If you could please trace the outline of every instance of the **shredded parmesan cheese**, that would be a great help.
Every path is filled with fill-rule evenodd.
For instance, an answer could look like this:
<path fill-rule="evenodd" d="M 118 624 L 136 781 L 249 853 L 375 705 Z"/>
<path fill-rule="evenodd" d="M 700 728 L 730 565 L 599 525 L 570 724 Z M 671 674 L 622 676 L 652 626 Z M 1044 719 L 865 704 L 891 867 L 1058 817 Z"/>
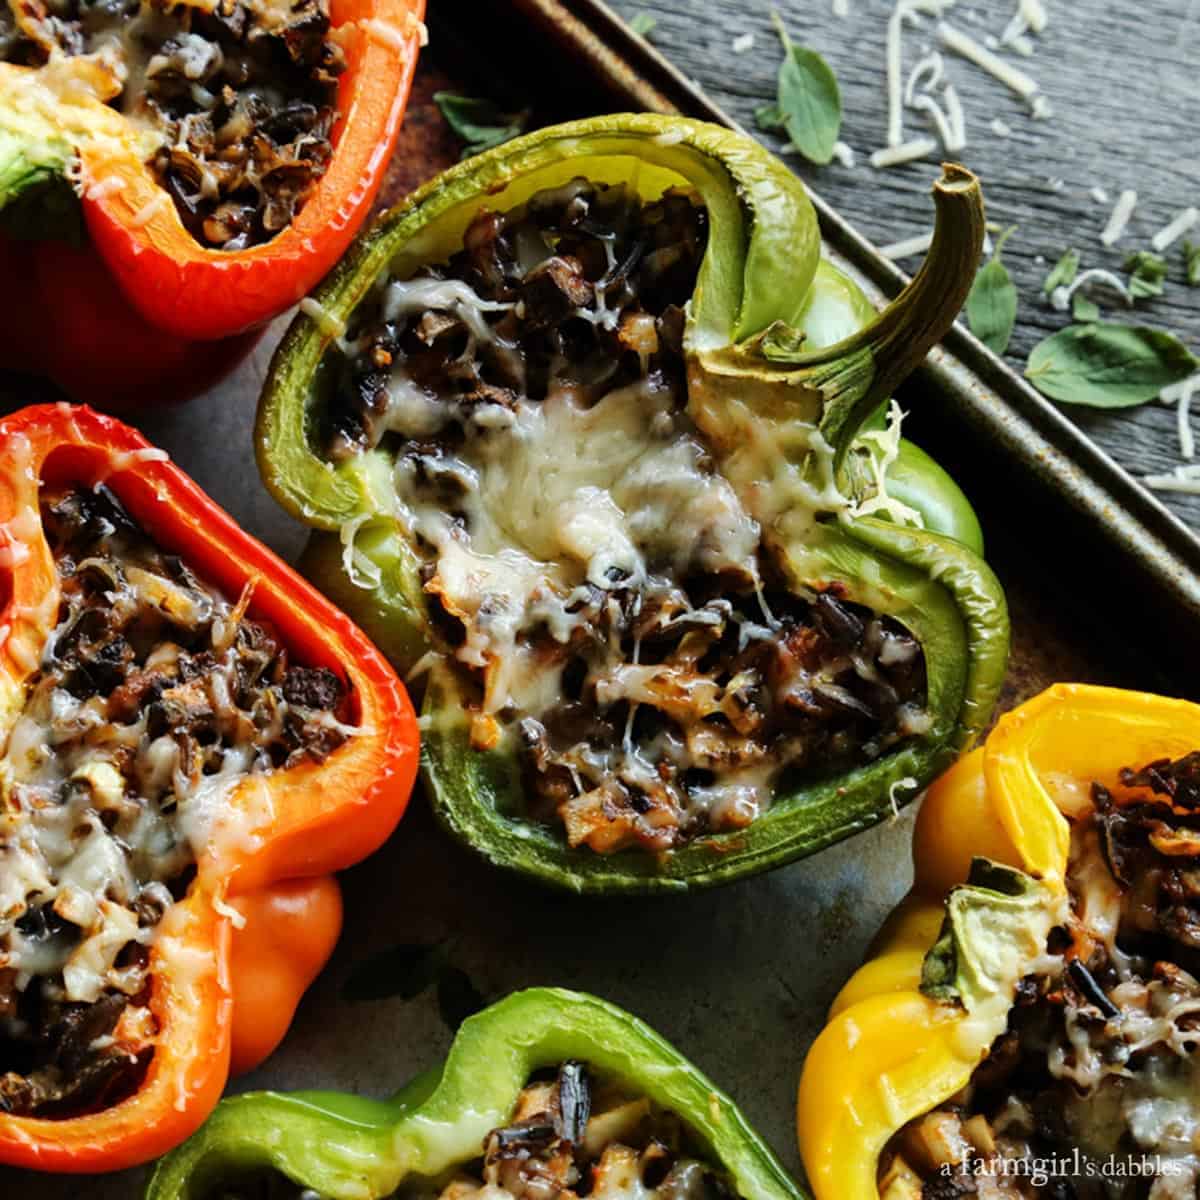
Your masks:
<path fill-rule="evenodd" d="M 755 39 L 755 35 L 752 33 L 744 33 L 733 40 L 731 48 L 735 54 L 744 54 L 754 47 Z"/>
<path fill-rule="evenodd" d="M 1121 192 L 1104 229 L 1100 235 L 1100 241 L 1106 246 L 1111 246 L 1122 237 L 1137 206 L 1137 192 L 1132 189 L 1126 189 Z"/>
<path fill-rule="evenodd" d="M 905 87 L 905 104 L 912 105 L 918 90 L 933 90 L 941 83 L 944 73 L 944 58 L 936 51 L 931 51 L 915 64 Z"/>
<path fill-rule="evenodd" d="M 170 205 L 169 195 L 163 190 L 158 190 L 155 195 L 140 208 L 128 221 L 131 228 L 142 228 L 157 216 L 159 212 Z"/>
<path fill-rule="evenodd" d="M 1191 229 L 1200 219 L 1200 210 L 1193 206 L 1189 206 L 1178 214 L 1174 219 L 1153 236 L 1151 243 L 1154 250 L 1160 253 L 1166 249 L 1184 233 Z"/>
<path fill-rule="evenodd" d="M 847 168 L 854 168 L 856 161 L 855 152 L 848 144 L 842 141 L 837 141 L 834 146 L 832 152 L 834 159 Z"/>
<path fill-rule="evenodd" d="M 305 297 L 300 301 L 299 306 L 300 311 L 315 323 L 323 336 L 330 338 L 339 338 L 345 333 L 345 322 L 327 310 L 314 297 Z"/>
<path fill-rule="evenodd" d="M 1176 492 L 1182 494 L 1200 495 L 1200 464 L 1176 467 L 1171 473 L 1146 475 L 1142 481 L 1153 490 Z"/>
<path fill-rule="evenodd" d="M 880 252 L 884 257 L 893 260 L 903 259 L 927 251 L 931 245 L 933 234 L 929 232 L 890 244 L 882 248 Z"/>
<path fill-rule="evenodd" d="M 1067 311 L 1076 292 L 1082 289 L 1086 292 L 1092 291 L 1097 285 L 1116 294 L 1126 306 L 1132 306 L 1133 298 L 1123 280 L 1112 272 L 1102 269 L 1094 268 L 1082 272 L 1071 284 L 1055 288 L 1051 296 L 1051 306 L 1058 311 Z"/>
<path fill-rule="evenodd" d="M 126 188 L 126 181 L 124 177 L 117 175 L 112 175 L 100 181 L 88 184 L 84 188 L 84 195 L 89 201 L 98 202 Z"/>
<path fill-rule="evenodd" d="M 897 780 L 890 785 L 888 797 L 892 812 L 892 822 L 899 820 L 901 813 L 898 799 L 896 794 L 898 789 L 913 789 L 919 787 L 919 780 L 914 777 L 908 776 Z"/>
<path fill-rule="evenodd" d="M 351 582 L 354 586 L 364 590 L 371 590 L 380 584 L 382 577 L 380 568 L 355 547 L 355 540 L 360 528 L 369 518 L 371 514 L 364 514 L 343 524 L 338 532 L 343 548 L 343 566 Z"/>
<path fill-rule="evenodd" d="M 873 168 L 885 168 L 917 160 L 926 157 L 937 149 L 937 142 L 928 136 L 917 138 L 905 143 L 895 145 L 873 152 L 870 161 Z"/>
<path fill-rule="evenodd" d="M 943 46 L 980 67 L 1023 99 L 1031 101 L 1040 92 L 1039 84 L 1027 74 L 999 57 L 968 35 L 942 21 L 939 27 L 939 36 Z"/>
<path fill-rule="evenodd" d="M 990 124 L 990 128 L 995 135 L 1001 137 L 1007 137 L 1011 135 L 1012 131 L 1011 127 L 1004 121 L 998 117 L 992 120 Z"/>
<path fill-rule="evenodd" d="M 378 18 L 369 18 L 360 22 L 361 27 L 368 38 L 383 46 L 401 53 L 406 52 L 407 46 L 405 34 L 392 25 Z"/>
<path fill-rule="evenodd" d="M 235 930 L 243 930 L 246 925 L 246 918 L 244 914 L 224 901 L 220 897 L 214 896 L 212 902 L 212 907 L 217 914 L 228 919 Z"/>
<path fill-rule="evenodd" d="M 948 150 L 953 137 L 948 119 L 935 99 L 927 94 L 923 94 L 914 98 L 912 107 L 928 114 L 944 147 Z"/>
<path fill-rule="evenodd" d="M 1177 404 L 1177 426 L 1182 458 L 1191 460 L 1195 454 L 1195 445 L 1190 423 L 1190 406 L 1193 395 L 1200 389 L 1200 374 L 1196 374 L 1175 384 L 1169 385 L 1160 391 L 1159 398 L 1165 405 Z"/>
<path fill-rule="evenodd" d="M 967 142 L 965 120 L 965 115 L 956 90 L 951 84 L 947 84 L 943 92 L 950 128 L 950 137 L 945 143 L 945 149 L 951 153 L 958 153 L 965 149 Z"/>

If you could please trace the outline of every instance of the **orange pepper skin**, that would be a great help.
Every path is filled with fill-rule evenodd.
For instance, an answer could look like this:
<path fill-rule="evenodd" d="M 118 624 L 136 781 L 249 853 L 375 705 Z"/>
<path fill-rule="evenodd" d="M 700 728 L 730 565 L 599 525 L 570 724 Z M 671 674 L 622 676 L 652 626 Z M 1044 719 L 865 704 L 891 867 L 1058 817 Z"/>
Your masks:
<path fill-rule="evenodd" d="M 150 950 L 151 1010 L 156 1025 L 142 1045 L 150 1054 L 147 1074 L 135 1093 L 99 1112 L 57 1120 L 0 1115 L 0 1163 L 46 1170 L 89 1173 L 120 1169 L 156 1158 L 191 1134 L 211 1111 L 227 1082 L 231 1061 L 252 1066 L 277 1044 L 305 987 L 331 952 L 341 921 L 340 897 L 330 875 L 370 854 L 390 834 L 406 808 L 417 768 L 418 735 L 415 714 L 403 686 L 380 653 L 346 616 L 237 524 L 133 429 L 89 409 L 63 404 L 25 408 L 0 422 L 0 722 L 7 724 L 18 712 L 59 609 L 59 578 L 39 521 L 38 496 L 42 483 L 106 484 L 151 537 L 225 594 L 237 596 L 253 582 L 249 616 L 270 623 L 295 660 L 332 669 L 346 685 L 355 733 L 320 764 L 309 761 L 270 773 L 245 776 L 233 790 L 197 860 L 197 875 L 185 898 L 169 910 Z"/>
<path fill-rule="evenodd" d="M 341 930 L 343 910 L 339 885 L 332 875 L 292 879 L 234 898 L 230 903 L 245 923 L 232 936 L 232 974 L 234 998 L 231 1057 L 231 1073 L 240 1074 L 255 1068 L 273 1052 L 286 1033 L 301 997 L 322 969 L 337 942 Z"/>
<path fill-rule="evenodd" d="M 1070 838 L 1066 814 L 1086 804 L 1092 780 L 1116 787 L 1121 768 L 1184 755 L 1200 747 L 1200 705 L 1153 695 L 1085 685 L 1058 684 L 1002 718 L 981 748 L 963 758 L 929 787 L 914 829 L 914 885 L 872 944 L 868 961 L 853 975 L 833 1003 L 828 1022 L 806 1058 L 798 1091 L 797 1126 L 801 1155 L 817 1200 L 878 1200 L 877 1163 L 889 1140 L 904 1124 L 945 1102 L 966 1084 L 1004 1024 L 1012 996 L 995 992 L 999 1005 L 984 1019 L 955 1005 L 936 1001 L 919 991 L 925 955 L 941 933 L 946 897 L 967 878 L 972 858 L 982 856 L 1019 869 L 1042 881 L 1064 904 Z"/>

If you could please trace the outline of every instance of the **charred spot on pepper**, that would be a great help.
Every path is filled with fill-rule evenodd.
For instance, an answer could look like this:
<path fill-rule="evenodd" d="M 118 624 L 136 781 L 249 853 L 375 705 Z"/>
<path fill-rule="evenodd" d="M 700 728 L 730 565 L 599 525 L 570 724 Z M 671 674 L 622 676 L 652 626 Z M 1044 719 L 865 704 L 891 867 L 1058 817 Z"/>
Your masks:
<path fill-rule="evenodd" d="M 1069 815 L 1072 836 L 1066 878 L 1072 907 L 1066 922 L 1051 929 L 1044 956 L 1019 983 L 1008 1021 L 964 1091 L 895 1134 L 880 1160 L 880 1191 L 888 1181 L 913 1176 L 911 1190 L 896 1193 L 918 1200 L 941 1196 L 946 1179 L 975 1183 L 972 1161 L 1034 1159 L 1074 1162 L 1076 1152 L 1093 1161 L 1111 1158 L 1117 1170 L 1109 1180 L 1125 1181 L 1119 1194 L 1132 1200 L 1194 1193 L 1200 1179 L 1192 1132 L 1200 1122 L 1196 1085 L 1200 1021 L 1200 824 L 1191 793 L 1200 753 L 1123 768 L 1114 783 L 1090 785 L 1091 807 Z M 1099 1171 L 1036 1183 L 1016 1172 L 1000 1195 L 1040 1200 L 1066 1195 L 1076 1200 L 1105 1200 L 1114 1194 Z M 1152 1167 L 1131 1172 L 1128 1165 L 1139 1161 Z"/>
<path fill-rule="evenodd" d="M 4 780 L 0 814 L 0 1110 L 24 1116 L 67 1118 L 108 1107 L 137 1090 L 153 1054 L 151 949 L 167 910 L 185 897 L 210 834 L 215 807 L 244 776 L 326 757 L 354 732 L 342 722 L 346 688 L 328 668 L 294 664 L 272 629 L 247 615 L 250 591 L 232 602 L 154 544 L 105 486 L 43 489 L 42 523 L 60 582 L 59 615 L 9 731 L 0 765 Z"/>
<path fill-rule="evenodd" d="M 576 178 L 504 213 L 482 208 L 468 224 L 458 252 L 403 279 L 382 275 L 331 352 L 322 435 L 327 456 L 340 461 L 379 447 L 390 455 L 399 512 L 423 560 L 420 570 L 431 632 L 475 718 L 470 738 L 475 749 L 494 748 L 509 730 L 521 756 L 527 818 L 556 827 L 570 844 L 604 853 L 631 847 L 661 853 L 708 834 L 744 828 L 768 808 L 780 779 L 803 772 L 818 777 L 873 759 L 929 727 L 922 647 L 900 624 L 850 600 L 838 586 L 792 592 L 774 546 L 718 467 L 715 455 L 689 416 L 683 331 L 709 236 L 707 212 L 694 193 L 674 188 L 647 200 L 630 187 Z"/>
<path fill-rule="evenodd" d="M 337 77 L 345 67 L 342 52 L 332 36 L 328 0 L 296 0 L 282 7 L 255 0 L 218 0 L 212 7 L 161 0 L 52 0 L 45 4 L 7 0 L 0 4 L 0 60 L 38 68 L 53 54 L 89 55 L 110 79 L 109 103 L 159 135 L 159 146 L 146 163 L 171 199 L 189 233 L 203 245 L 230 252 L 268 241 L 290 224 L 325 171 L 332 154 L 331 134 L 336 118 Z"/>

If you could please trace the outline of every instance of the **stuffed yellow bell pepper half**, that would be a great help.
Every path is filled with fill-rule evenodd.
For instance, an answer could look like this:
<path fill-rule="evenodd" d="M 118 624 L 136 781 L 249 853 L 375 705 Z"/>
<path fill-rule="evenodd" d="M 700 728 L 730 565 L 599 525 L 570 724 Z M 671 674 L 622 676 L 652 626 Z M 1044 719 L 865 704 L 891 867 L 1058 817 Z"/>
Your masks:
<path fill-rule="evenodd" d="M 945 1200 L 951 1197 L 1160 1200 L 1195 1196 L 1200 1171 L 1200 878 L 1200 706 L 1179 700 L 1091 686 L 1057 685 L 1003 718 L 983 747 L 962 760 L 929 789 L 914 834 L 915 884 L 876 939 L 872 956 L 842 990 L 805 1064 L 797 1105 L 800 1148 L 817 1200 Z"/>

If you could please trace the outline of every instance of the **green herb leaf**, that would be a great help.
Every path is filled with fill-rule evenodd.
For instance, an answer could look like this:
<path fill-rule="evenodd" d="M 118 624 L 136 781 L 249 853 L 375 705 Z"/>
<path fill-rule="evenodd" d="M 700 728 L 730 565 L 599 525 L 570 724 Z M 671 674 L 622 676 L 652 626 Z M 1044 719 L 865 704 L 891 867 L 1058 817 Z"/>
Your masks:
<path fill-rule="evenodd" d="M 414 999 L 435 983 L 445 966 L 449 947 L 444 943 L 398 945 L 376 954 L 356 966 L 346 980 L 342 990 L 342 999 L 354 1003 L 397 997 L 406 1000 Z"/>
<path fill-rule="evenodd" d="M 1080 264 L 1080 256 L 1078 251 L 1072 248 L 1067 250 L 1048 274 L 1043 284 L 1043 293 L 1048 296 L 1058 287 L 1071 285 L 1078 273 Z"/>
<path fill-rule="evenodd" d="M 966 303 L 967 320 L 972 331 L 995 354 L 1003 354 L 1009 345 L 1015 324 L 1018 304 L 1017 290 L 1001 258 L 1002 247 L 1016 227 L 1011 225 L 999 238 L 991 260 L 980 269 L 973 284 Z"/>
<path fill-rule="evenodd" d="M 1131 272 L 1129 287 L 1131 296 L 1135 299 L 1141 299 L 1161 295 L 1164 289 L 1164 282 L 1167 272 L 1167 262 L 1163 257 L 1150 251 L 1143 250 L 1130 255 L 1124 265 L 1124 269 Z"/>
<path fill-rule="evenodd" d="M 1186 239 L 1183 243 L 1183 251 L 1185 262 L 1187 283 L 1194 287 L 1200 285 L 1200 243 L 1194 244 Z"/>
<path fill-rule="evenodd" d="M 1173 336 L 1157 329 L 1099 322 L 1085 325 L 1071 325 L 1040 342 L 1030 354 L 1025 375 L 1045 395 L 1059 402 L 1099 408 L 1133 407 L 1154 399 L 1162 388 L 1195 372 L 1200 361 Z"/>
<path fill-rule="evenodd" d="M 463 970 L 455 967 L 445 967 L 439 974 L 437 982 L 437 997 L 439 1012 L 446 1025 L 453 1031 L 457 1030 L 464 1020 L 486 1007 L 486 1000 Z"/>
<path fill-rule="evenodd" d="M 758 106 L 755 111 L 755 121 L 757 126 L 764 131 L 769 132 L 782 131 L 785 127 L 785 120 L 782 112 L 777 104 L 770 103 Z"/>
<path fill-rule="evenodd" d="M 823 165 L 831 161 L 841 124 L 842 108 L 839 86 L 832 70 L 819 53 L 792 43 L 778 13 L 772 14 L 784 48 L 785 56 L 778 73 L 776 105 L 782 126 L 786 131 L 793 147 L 813 163 Z"/>
<path fill-rule="evenodd" d="M 1047 885 L 1014 868 L 982 858 L 973 859 L 966 883 L 953 888 L 946 900 L 946 911 L 940 935 L 923 961 L 920 991 L 941 1003 L 958 1005 L 970 1012 L 1017 981 L 1010 974 L 1026 961 L 1042 951 L 1054 904 L 1054 891 Z"/>
<path fill-rule="evenodd" d="M 1072 297 L 1072 314 L 1074 319 L 1079 322 L 1092 322 L 1098 320 L 1100 316 L 1100 308 L 1094 301 L 1084 295 L 1082 291 L 1078 291 Z"/>
<path fill-rule="evenodd" d="M 434 102 L 454 133 L 466 143 L 460 157 L 464 159 L 513 139 L 523 133 L 531 112 L 527 109 L 516 113 L 504 113 L 490 100 L 468 97 L 442 91 L 434 94 Z"/>
<path fill-rule="evenodd" d="M 629 21 L 629 27 L 636 34 L 642 37 L 647 37 L 657 25 L 657 19 L 650 14 L 643 11 L 634 14 Z"/>

